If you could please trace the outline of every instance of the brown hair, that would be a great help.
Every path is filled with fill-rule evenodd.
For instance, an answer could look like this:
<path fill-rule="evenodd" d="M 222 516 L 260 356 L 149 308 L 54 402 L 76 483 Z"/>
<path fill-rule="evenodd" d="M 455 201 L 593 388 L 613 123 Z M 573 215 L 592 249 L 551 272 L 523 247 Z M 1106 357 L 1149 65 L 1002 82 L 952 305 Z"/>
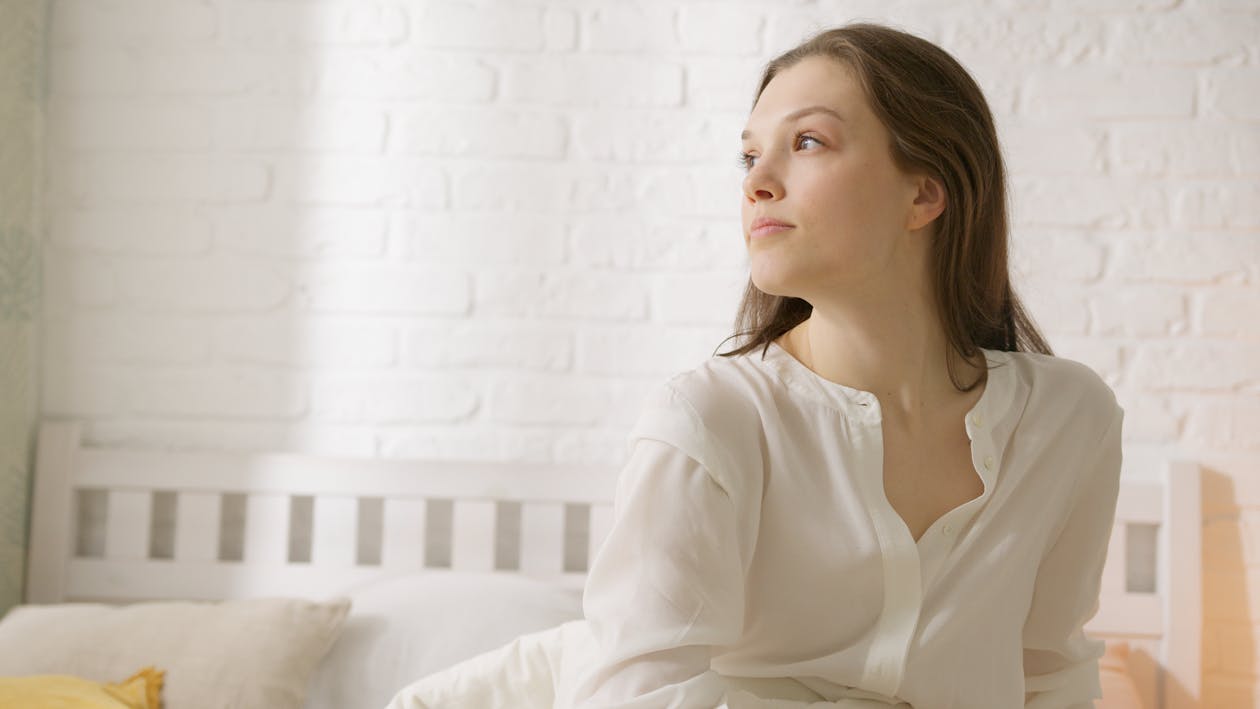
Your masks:
<path fill-rule="evenodd" d="M 808 57 L 822 55 L 852 68 L 874 112 L 891 134 L 891 157 L 903 172 L 925 172 L 941 179 L 949 202 L 938 219 L 930 254 L 939 317 L 950 346 L 947 352 L 951 380 L 960 391 L 971 391 L 980 381 L 963 388 L 955 378 L 950 352 L 971 360 L 980 348 L 1054 354 L 1012 289 L 1008 269 L 1008 215 L 1005 170 L 991 113 L 982 92 L 968 72 L 952 56 L 929 41 L 889 27 L 871 23 L 856 23 L 820 32 L 768 63 L 753 101 L 754 107 L 769 82 L 781 71 Z M 809 317 L 813 306 L 801 298 L 766 294 L 749 279 L 736 317 L 734 337 L 749 336 L 748 341 L 723 357 L 742 355 L 762 344 L 762 357 L 770 343 Z"/>

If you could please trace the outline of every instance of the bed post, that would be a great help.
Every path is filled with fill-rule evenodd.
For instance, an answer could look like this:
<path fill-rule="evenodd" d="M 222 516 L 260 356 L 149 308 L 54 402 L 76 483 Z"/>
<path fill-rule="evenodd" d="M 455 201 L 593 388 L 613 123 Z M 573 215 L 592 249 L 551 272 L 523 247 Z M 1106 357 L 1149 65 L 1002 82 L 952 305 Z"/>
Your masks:
<path fill-rule="evenodd" d="M 74 511 L 72 506 L 71 477 L 80 443 L 81 427 L 77 421 L 43 421 L 38 430 L 37 453 L 32 498 L 25 603 L 53 603 L 63 601 L 65 592 L 67 564 L 72 555 L 72 532 L 77 526 L 72 518 Z"/>
<path fill-rule="evenodd" d="M 1202 573 L 1200 573 L 1202 548 L 1200 468 L 1195 462 L 1177 460 L 1169 462 L 1167 482 L 1165 519 L 1171 522 L 1167 530 L 1169 537 L 1166 541 L 1170 559 L 1162 571 L 1166 585 L 1164 615 L 1168 623 L 1165 633 L 1165 655 L 1163 659 L 1162 706 L 1166 709 L 1199 709 L 1201 698 Z"/>

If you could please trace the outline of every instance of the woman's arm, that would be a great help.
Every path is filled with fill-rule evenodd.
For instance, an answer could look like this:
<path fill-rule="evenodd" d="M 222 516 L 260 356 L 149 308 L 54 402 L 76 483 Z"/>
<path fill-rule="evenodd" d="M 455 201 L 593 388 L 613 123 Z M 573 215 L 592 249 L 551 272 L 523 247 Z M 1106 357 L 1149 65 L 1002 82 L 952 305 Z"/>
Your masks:
<path fill-rule="evenodd" d="M 1102 572 L 1114 522 L 1119 488 L 1123 410 L 1117 404 L 1105 431 L 1093 450 L 1097 451 L 1093 465 L 1084 471 L 1075 496 L 1075 503 L 1059 537 L 1040 565 L 1031 607 L 1023 629 L 1024 665 L 1027 709 L 1092 709 L 1093 699 L 1101 696 L 1098 661 L 1105 649 L 1103 641 L 1086 637 L 1083 627 L 1098 611 Z"/>
<path fill-rule="evenodd" d="M 614 523 L 589 572 L 584 595 L 584 611 L 599 650 L 579 679 L 573 698 L 574 708 L 629 709 L 635 708 L 714 709 L 725 702 L 725 682 L 710 666 L 711 646 L 733 643 L 741 633 L 744 608 L 743 568 L 737 543 L 735 506 L 727 492 L 701 464 L 672 444 L 643 437 L 637 441 L 619 479 L 614 508 Z"/>

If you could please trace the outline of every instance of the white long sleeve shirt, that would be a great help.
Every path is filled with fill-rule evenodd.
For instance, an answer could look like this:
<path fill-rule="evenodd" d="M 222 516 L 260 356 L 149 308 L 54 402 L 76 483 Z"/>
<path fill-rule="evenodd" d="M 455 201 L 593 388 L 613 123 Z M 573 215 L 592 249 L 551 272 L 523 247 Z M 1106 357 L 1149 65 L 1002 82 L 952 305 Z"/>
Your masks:
<path fill-rule="evenodd" d="M 599 649 L 578 681 L 572 705 L 584 709 L 713 709 L 717 707 L 911 707 L 918 709 L 1090 708 L 1101 694 L 1098 664 L 1105 644 L 1084 634 L 1083 625 L 1095 615 L 1119 487 L 1123 410 L 1102 378 L 1082 363 L 1039 354 L 984 350 L 990 369 L 984 392 L 964 421 L 983 495 L 942 515 L 917 541 L 884 495 L 881 408 L 874 394 L 826 380 L 773 342 L 767 350 L 729 358 L 715 357 L 662 383 L 650 398 L 629 438 L 631 454 L 618 479 L 612 528 L 591 567 L 584 592 L 584 613 Z"/>

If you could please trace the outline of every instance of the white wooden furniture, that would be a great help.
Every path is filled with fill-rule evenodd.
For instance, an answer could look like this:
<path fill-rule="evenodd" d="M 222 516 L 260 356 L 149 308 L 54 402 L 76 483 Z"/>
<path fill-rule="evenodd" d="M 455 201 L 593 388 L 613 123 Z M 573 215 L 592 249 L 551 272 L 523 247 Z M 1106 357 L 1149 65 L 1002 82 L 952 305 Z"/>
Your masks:
<path fill-rule="evenodd" d="M 46 422 L 40 430 L 32 523 L 27 602 L 46 603 L 70 600 L 218 599 L 268 595 L 324 597 L 384 575 L 429 567 L 528 574 L 580 589 L 590 560 L 608 531 L 617 470 L 587 466 L 334 459 L 301 455 L 110 449 L 81 446 L 79 426 L 72 422 Z M 1130 662 L 1147 708 L 1186 709 L 1198 706 L 1200 666 L 1200 560 L 1201 518 L 1199 469 L 1190 463 L 1172 463 L 1157 482 L 1123 481 L 1097 616 L 1085 627 L 1092 637 L 1127 640 L 1134 649 Z"/>

